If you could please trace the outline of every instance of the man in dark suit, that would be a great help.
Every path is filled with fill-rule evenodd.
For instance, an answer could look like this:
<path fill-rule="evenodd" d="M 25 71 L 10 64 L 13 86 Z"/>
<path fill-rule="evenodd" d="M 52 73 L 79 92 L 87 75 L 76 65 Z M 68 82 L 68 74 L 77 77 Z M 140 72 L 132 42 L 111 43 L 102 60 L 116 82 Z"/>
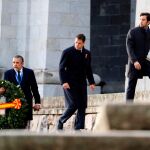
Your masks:
<path fill-rule="evenodd" d="M 40 96 L 38 90 L 38 88 L 35 76 L 33 70 L 23 67 L 24 63 L 24 60 L 22 56 L 18 55 L 17 55 L 13 57 L 13 62 L 12 60 L 13 68 L 9 70 L 7 70 L 4 74 L 4 80 L 7 80 L 16 85 L 20 85 L 20 86 L 23 91 L 25 95 L 25 99 L 27 100 L 28 107 L 27 120 L 31 120 L 33 119 L 32 110 L 32 106 L 37 112 L 40 108 Z M 34 107 L 33 105 L 33 98 L 34 96 L 35 103 Z"/>
<path fill-rule="evenodd" d="M 60 80 L 63 87 L 64 92 L 66 109 L 65 111 L 60 118 L 57 125 L 57 129 L 63 129 L 63 124 L 75 113 L 76 109 L 77 111 L 75 119 L 75 123 L 74 126 L 75 130 L 84 129 L 85 117 L 85 110 L 87 106 L 87 83 L 86 78 L 88 79 L 90 86 L 90 87 L 93 91 L 95 84 L 92 72 L 91 65 L 91 56 L 90 51 L 89 51 L 84 48 L 85 40 L 85 36 L 82 34 L 78 34 L 75 39 L 74 46 L 68 48 L 63 51 L 60 62 L 59 67 Z"/>
<path fill-rule="evenodd" d="M 149 50 L 150 50 L 150 30 L 148 26 L 149 26 L 150 22 L 150 14 L 148 13 L 141 13 L 140 16 L 140 22 L 139 26 L 129 30 L 126 40 L 126 45 L 128 56 L 128 85 L 126 91 L 126 98 L 127 102 L 133 102 L 134 97 L 135 93 L 135 90 L 138 78 L 142 78 L 144 76 L 149 76 L 150 78 L 150 60 L 147 58 Z"/>

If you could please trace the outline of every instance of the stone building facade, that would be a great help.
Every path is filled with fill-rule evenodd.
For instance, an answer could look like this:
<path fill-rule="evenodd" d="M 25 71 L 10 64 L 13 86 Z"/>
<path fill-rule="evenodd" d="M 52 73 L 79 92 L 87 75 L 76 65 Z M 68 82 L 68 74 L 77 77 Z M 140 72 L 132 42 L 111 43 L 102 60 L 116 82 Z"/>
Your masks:
<path fill-rule="evenodd" d="M 11 66 L 12 57 L 17 54 L 22 55 L 25 59 L 25 66 L 34 69 L 38 83 L 41 96 L 58 96 L 61 92 L 59 86 L 58 69 L 58 65 L 61 53 L 63 49 L 69 46 L 73 45 L 73 41 L 75 36 L 79 33 L 83 33 L 87 36 L 87 41 L 86 46 L 89 50 L 90 46 L 90 0 L 81 0 L 83 1 L 75 0 L 57 0 L 0 0 L 0 48 L 1 52 L 0 65 L 2 72 Z"/>
<path fill-rule="evenodd" d="M 98 0 L 94 1 L 91 1 L 91 46 L 93 57 L 93 66 L 94 72 L 100 75 L 102 79 L 105 83 L 103 90 L 104 93 L 117 92 L 122 92 L 124 89 L 124 81 L 125 65 L 127 61 L 127 56 L 125 46 L 125 40 L 128 29 L 129 31 L 130 25 L 130 16 L 131 4 L 130 0 L 123 1 L 119 0 Z"/>
<path fill-rule="evenodd" d="M 58 96 L 62 92 L 59 84 L 58 69 L 58 65 L 61 53 L 63 49 L 73 44 L 74 37 L 79 33 L 83 33 L 87 36 L 86 48 L 90 49 L 93 57 L 92 62 L 93 72 L 99 76 L 101 80 L 106 83 L 103 88 L 103 93 L 114 92 L 120 92 L 124 91 L 125 69 L 125 65 L 127 61 L 127 57 L 125 47 L 125 40 L 126 34 L 130 26 L 134 26 L 137 15 L 140 11 L 146 10 L 149 11 L 149 0 L 127 0 L 125 1 L 119 0 L 49 0 L 0 0 L 0 59 L 1 79 L 2 77 L 3 71 L 11 67 L 11 60 L 14 55 L 19 54 L 25 58 L 25 66 L 34 69 L 42 97 L 53 96 Z M 95 92 L 100 93 L 100 89 Z"/>

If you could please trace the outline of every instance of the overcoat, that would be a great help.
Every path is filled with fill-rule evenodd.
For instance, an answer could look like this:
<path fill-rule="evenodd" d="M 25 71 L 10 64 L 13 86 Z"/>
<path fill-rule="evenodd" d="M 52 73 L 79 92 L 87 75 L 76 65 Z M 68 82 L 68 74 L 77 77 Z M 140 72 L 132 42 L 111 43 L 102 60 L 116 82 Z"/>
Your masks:
<path fill-rule="evenodd" d="M 70 89 L 64 90 L 65 97 L 65 101 L 66 107 L 71 108 L 77 107 L 78 108 L 83 107 L 87 107 L 87 80 L 85 79 L 88 79 L 89 84 L 95 84 L 91 67 L 91 55 L 90 51 L 89 51 L 83 47 L 83 49 L 81 50 L 76 50 L 74 46 L 73 46 L 64 50 L 61 57 L 59 67 L 59 72 L 61 84 L 68 82 L 70 86 Z"/>
<path fill-rule="evenodd" d="M 128 77 L 132 78 L 133 77 L 142 78 L 144 76 L 149 76 L 150 78 L 150 63 L 146 58 L 150 49 L 150 31 L 149 27 L 146 31 L 144 28 L 138 26 L 132 29 L 130 29 L 127 35 L 126 42 L 126 47 L 128 55 L 128 68 L 127 73 Z M 143 69 L 139 70 L 135 69 L 134 64 L 137 60 L 141 65 L 141 68 Z"/>

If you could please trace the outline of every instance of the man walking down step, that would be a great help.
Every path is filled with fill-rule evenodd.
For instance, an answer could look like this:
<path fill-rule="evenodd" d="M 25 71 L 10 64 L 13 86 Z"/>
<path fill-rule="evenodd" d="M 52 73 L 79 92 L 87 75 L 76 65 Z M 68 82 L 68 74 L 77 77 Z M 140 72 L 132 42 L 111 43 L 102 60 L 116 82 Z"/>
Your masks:
<path fill-rule="evenodd" d="M 63 124 L 77 111 L 75 119 L 74 129 L 77 130 L 84 129 L 85 123 L 85 112 L 87 105 L 87 83 L 86 78 L 88 79 L 90 86 L 91 90 L 94 90 L 95 86 L 95 84 L 91 67 L 91 52 L 84 48 L 85 41 L 86 39 L 85 35 L 81 34 L 80 34 L 78 35 L 77 35 L 74 42 L 74 46 L 68 48 L 63 51 L 60 62 L 59 68 L 60 80 L 63 87 L 65 99 L 65 103 L 66 107 L 65 111 L 60 118 L 57 125 L 57 129 L 63 129 Z"/>

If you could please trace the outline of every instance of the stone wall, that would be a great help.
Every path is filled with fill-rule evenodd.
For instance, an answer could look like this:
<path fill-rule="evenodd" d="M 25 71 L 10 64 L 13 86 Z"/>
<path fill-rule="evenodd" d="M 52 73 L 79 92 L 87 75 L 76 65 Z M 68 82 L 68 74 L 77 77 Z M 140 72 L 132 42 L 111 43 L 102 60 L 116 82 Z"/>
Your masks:
<path fill-rule="evenodd" d="M 128 29 L 129 31 L 130 25 L 130 0 L 124 0 L 126 1 L 118 0 L 91 0 L 91 46 L 93 59 L 92 64 L 94 72 L 100 76 L 102 80 L 106 83 L 104 86 L 103 91 L 104 93 L 117 92 L 123 92 L 124 90 L 124 85 L 125 75 L 124 77 L 125 69 L 125 65 L 127 62 L 127 55 L 125 45 L 125 40 Z"/>

